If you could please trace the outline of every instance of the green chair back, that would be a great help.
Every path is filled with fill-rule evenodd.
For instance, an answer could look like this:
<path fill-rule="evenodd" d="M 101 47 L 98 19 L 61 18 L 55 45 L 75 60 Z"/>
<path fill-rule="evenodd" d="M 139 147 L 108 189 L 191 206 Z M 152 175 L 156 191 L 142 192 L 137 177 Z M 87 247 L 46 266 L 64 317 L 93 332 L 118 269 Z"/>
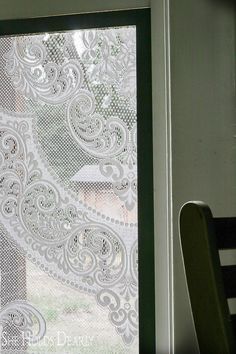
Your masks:
<path fill-rule="evenodd" d="M 210 208 L 202 202 L 188 202 L 181 209 L 179 222 L 182 251 L 189 294 L 199 347 L 201 354 L 236 354 L 235 326 L 235 315 L 230 315 L 227 298 L 236 297 L 236 266 L 234 265 L 221 267 L 219 253 L 219 249 L 231 249 L 236 248 L 236 218 L 213 218 Z"/>

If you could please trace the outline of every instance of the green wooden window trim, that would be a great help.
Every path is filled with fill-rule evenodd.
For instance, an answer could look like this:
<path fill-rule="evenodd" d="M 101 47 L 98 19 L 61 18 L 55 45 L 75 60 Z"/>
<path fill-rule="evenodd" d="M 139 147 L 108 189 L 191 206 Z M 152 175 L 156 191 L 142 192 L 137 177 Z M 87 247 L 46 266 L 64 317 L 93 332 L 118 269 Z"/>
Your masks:
<path fill-rule="evenodd" d="M 155 297 L 154 274 L 154 221 L 153 198 L 153 153 L 152 130 L 152 103 L 151 99 L 152 95 L 151 72 L 151 42 L 150 9 L 140 9 L 138 10 L 132 10 L 59 16 L 0 21 L 0 36 L 44 32 L 48 32 L 79 29 L 98 28 L 131 25 L 136 25 L 137 43 L 137 125 L 138 129 L 137 133 L 138 145 L 138 211 L 139 273 L 139 341 L 140 353 L 146 353 L 150 354 L 155 353 Z"/>

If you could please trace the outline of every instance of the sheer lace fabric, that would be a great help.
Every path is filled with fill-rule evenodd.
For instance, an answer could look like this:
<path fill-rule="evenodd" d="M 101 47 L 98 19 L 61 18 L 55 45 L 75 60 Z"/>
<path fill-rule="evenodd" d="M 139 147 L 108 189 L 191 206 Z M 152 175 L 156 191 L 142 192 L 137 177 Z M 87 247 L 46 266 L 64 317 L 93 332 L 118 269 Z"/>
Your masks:
<path fill-rule="evenodd" d="M 93 296 L 99 309 L 105 313 L 115 330 L 111 336 L 122 338 L 122 348 L 128 347 L 125 352 L 137 352 L 138 319 L 137 198 L 136 88 L 136 42 L 135 26 L 108 29 L 90 30 L 0 38 L 0 167 L 1 277 L 1 304 L 0 317 L 2 350 L 40 353 L 39 346 L 47 337 L 47 333 L 58 339 L 58 328 L 48 320 L 45 306 L 39 301 L 29 283 L 35 281 L 35 288 L 45 296 L 45 291 L 41 290 L 44 284 L 40 279 L 49 279 L 47 286 L 52 288 L 47 296 L 57 298 L 57 292 L 69 295 L 74 307 L 73 322 L 76 327 L 78 313 L 77 296 Z M 50 351 L 72 353 L 77 344 L 69 345 L 65 340 L 64 347 L 57 341 L 50 347 Z M 54 304 L 58 314 L 58 322 L 64 312 Z M 64 320 L 70 328 L 72 318 L 65 316 Z M 32 351 L 33 344 L 38 350 Z M 97 321 L 104 321 L 101 316 Z"/>

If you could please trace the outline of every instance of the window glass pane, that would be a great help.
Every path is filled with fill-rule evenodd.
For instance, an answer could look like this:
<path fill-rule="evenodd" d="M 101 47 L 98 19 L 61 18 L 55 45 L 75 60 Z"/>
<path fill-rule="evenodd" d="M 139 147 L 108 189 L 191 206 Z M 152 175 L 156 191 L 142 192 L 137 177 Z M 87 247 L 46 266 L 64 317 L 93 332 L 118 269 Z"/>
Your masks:
<path fill-rule="evenodd" d="M 138 319 L 137 192 L 136 93 L 136 26 L 81 30 L 0 38 L 0 234 L 0 294 L 1 304 L 0 313 L 1 351 L 7 353 L 14 351 L 18 353 L 79 353 L 129 353 L 138 353 Z"/>

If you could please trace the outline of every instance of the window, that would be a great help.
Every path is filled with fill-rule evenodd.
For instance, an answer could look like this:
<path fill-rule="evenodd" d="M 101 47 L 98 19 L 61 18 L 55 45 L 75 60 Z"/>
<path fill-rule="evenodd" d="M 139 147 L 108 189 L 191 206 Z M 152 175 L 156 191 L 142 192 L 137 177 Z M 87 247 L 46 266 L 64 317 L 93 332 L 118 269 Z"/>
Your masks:
<path fill-rule="evenodd" d="M 152 152 L 149 12 L 145 10 L 114 13 L 93 14 L 4 22 L 0 40 L 1 99 L 0 142 L 1 171 L 0 180 L 1 208 L 1 304 L 0 321 L 2 325 L 1 348 L 7 352 L 14 350 L 28 352 L 78 353 L 78 347 L 81 353 L 121 353 L 154 352 L 154 292 L 152 182 Z"/>

